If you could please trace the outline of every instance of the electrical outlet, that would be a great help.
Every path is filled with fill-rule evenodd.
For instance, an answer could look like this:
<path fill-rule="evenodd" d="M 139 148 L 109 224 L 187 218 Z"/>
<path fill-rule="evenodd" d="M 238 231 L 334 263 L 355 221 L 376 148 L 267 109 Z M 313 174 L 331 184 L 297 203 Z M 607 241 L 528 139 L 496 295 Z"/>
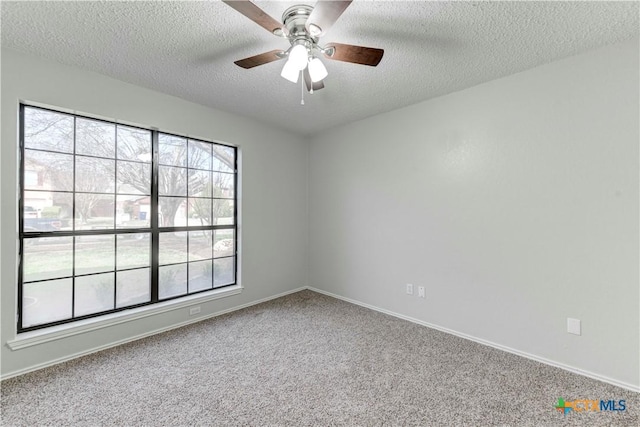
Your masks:
<path fill-rule="evenodd" d="M 200 306 L 191 307 L 189 311 L 190 315 L 194 315 L 199 313 L 201 312 L 201 308 Z"/>
<path fill-rule="evenodd" d="M 413 295 L 413 285 L 411 284 L 407 284 L 406 287 L 406 293 L 410 295 Z"/>
<path fill-rule="evenodd" d="M 418 296 L 421 298 L 425 298 L 425 287 L 423 286 L 419 286 L 418 289 Z"/>
<path fill-rule="evenodd" d="M 581 321 L 578 319 L 571 318 L 567 318 L 567 332 L 573 334 L 577 335 L 581 335 Z"/>

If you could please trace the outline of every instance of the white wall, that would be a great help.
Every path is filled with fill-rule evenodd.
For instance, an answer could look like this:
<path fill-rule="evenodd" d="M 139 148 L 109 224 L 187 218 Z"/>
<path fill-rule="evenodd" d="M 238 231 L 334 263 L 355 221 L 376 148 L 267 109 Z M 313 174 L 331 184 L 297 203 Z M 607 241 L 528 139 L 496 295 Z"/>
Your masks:
<path fill-rule="evenodd" d="M 572 367 L 637 388 L 639 383 L 639 187 L 638 183 L 639 133 L 638 40 L 562 60 L 456 93 L 328 131 L 314 138 L 310 150 L 310 286 Z M 566 317 L 582 319 L 583 336 L 566 334 Z M 405 295 L 404 284 L 426 285 L 427 299 Z"/>
<path fill-rule="evenodd" d="M 245 288 L 241 294 L 202 304 L 202 316 L 268 297 L 306 285 L 307 275 L 307 143 L 301 138 L 241 117 L 201 106 L 173 97 L 128 84 L 97 74 L 38 59 L 3 49 L 1 76 L 2 101 L 1 182 L 2 205 L 1 210 L 1 372 L 3 376 L 44 363 L 189 320 L 188 308 L 16 351 L 10 350 L 5 343 L 15 337 L 17 248 L 17 113 L 19 100 L 36 102 L 143 125 L 156 127 L 161 130 L 239 145 L 242 155 L 242 283 Z"/>

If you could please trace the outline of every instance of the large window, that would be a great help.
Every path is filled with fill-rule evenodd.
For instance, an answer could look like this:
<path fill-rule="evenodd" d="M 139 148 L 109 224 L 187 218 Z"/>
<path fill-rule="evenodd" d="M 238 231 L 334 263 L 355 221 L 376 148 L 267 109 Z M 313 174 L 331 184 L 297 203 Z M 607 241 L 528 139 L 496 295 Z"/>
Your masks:
<path fill-rule="evenodd" d="M 18 331 L 22 332 L 154 303 L 236 284 L 237 231 L 236 190 L 237 177 L 236 148 L 228 146 L 51 110 L 22 105 L 20 109 L 20 138 L 21 158 L 19 302 Z"/>

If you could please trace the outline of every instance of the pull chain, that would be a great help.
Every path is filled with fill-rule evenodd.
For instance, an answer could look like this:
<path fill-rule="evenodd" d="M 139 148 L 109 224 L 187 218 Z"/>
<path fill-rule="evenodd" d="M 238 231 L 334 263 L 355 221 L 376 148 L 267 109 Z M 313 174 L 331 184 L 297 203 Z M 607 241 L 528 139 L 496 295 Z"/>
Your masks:
<path fill-rule="evenodd" d="M 304 79 L 303 72 L 302 70 L 300 71 L 301 77 L 301 105 L 305 105 L 304 98 Z"/>

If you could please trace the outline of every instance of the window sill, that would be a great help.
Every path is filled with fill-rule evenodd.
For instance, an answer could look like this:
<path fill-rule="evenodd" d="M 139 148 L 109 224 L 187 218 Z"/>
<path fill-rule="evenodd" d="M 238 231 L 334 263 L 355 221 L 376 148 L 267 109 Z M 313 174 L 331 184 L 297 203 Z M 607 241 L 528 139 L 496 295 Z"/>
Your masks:
<path fill-rule="evenodd" d="M 13 340 L 7 342 L 8 347 L 14 351 L 73 336 L 132 321 L 202 303 L 242 293 L 242 286 L 237 285 L 231 287 L 215 290 L 209 293 L 187 296 L 181 299 L 159 303 L 122 312 L 109 314 L 96 318 L 88 319 L 76 322 L 21 334 Z"/>

